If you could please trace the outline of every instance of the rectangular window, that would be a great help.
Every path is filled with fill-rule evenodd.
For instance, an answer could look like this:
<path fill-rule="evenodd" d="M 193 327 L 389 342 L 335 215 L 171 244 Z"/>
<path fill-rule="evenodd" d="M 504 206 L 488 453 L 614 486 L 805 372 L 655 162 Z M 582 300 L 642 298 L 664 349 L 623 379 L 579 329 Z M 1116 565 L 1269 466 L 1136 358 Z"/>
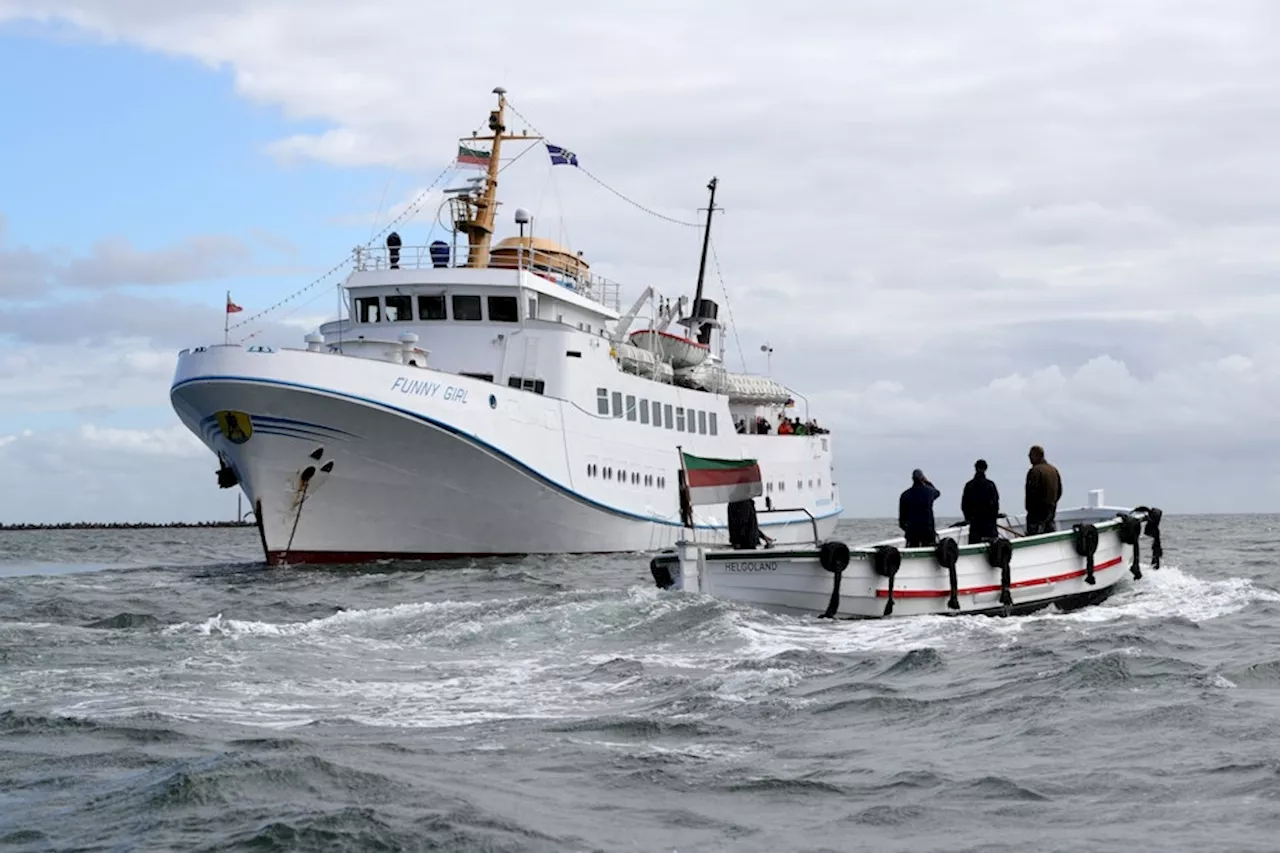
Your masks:
<path fill-rule="evenodd" d="M 675 429 L 682 432 L 685 431 L 686 419 L 685 420 L 686 412 L 685 407 L 676 407 L 675 411 L 676 419 L 676 424 Z"/>
<path fill-rule="evenodd" d="M 663 424 L 661 405 L 658 401 L 652 401 L 651 406 L 653 421 L 653 425 L 656 427 L 661 428 Z"/>
<path fill-rule="evenodd" d="M 637 416 L 636 413 L 636 397 L 633 395 L 627 395 L 626 400 L 626 419 L 630 421 L 635 421 Z"/>
<path fill-rule="evenodd" d="M 673 408 L 671 404 L 664 404 L 665 418 L 665 426 L 668 430 L 673 428 Z"/>
<path fill-rule="evenodd" d="M 621 392 L 612 392 L 612 416 L 616 418 L 620 418 L 623 416 L 622 403 L 622 396 Z"/>
<path fill-rule="evenodd" d="M 603 388 L 597 388 L 597 410 L 599 415 L 609 415 L 609 397 L 607 389 Z"/>
<path fill-rule="evenodd" d="M 425 321 L 447 319 L 445 297 L 441 295 L 419 295 L 417 299 L 418 303 L 418 319 Z"/>
<path fill-rule="evenodd" d="M 364 323 L 375 323 L 379 321 L 379 305 L 377 297 L 360 297 L 355 300 L 357 312 L 357 322 Z"/>
<path fill-rule="evenodd" d="M 709 433 L 714 436 L 718 434 L 717 417 L 717 413 L 711 412 L 709 415 Z"/>
<path fill-rule="evenodd" d="M 452 300 L 453 320 L 458 321 L 480 321 L 482 317 L 481 298 L 477 295 L 466 295 L 454 294 Z"/>
<path fill-rule="evenodd" d="M 639 416 L 641 424 L 649 424 L 649 402 L 646 398 L 639 400 Z"/>
<path fill-rule="evenodd" d="M 527 318 L 532 319 L 538 319 L 538 302 L 536 297 L 529 297 L 527 300 Z"/>
<path fill-rule="evenodd" d="M 512 296 L 487 296 L 489 318 L 490 322 L 519 322 L 517 298 Z"/>
<path fill-rule="evenodd" d="M 697 411 L 698 421 L 698 432 L 701 434 L 707 434 L 707 413 L 704 411 Z"/>
<path fill-rule="evenodd" d="M 493 382 L 493 374 L 489 373 L 475 373 L 462 371 L 459 375 L 460 375 L 479 380 L 489 382 Z"/>
<path fill-rule="evenodd" d="M 412 320 L 412 298 L 407 295 L 389 295 L 384 297 L 385 309 L 385 315 L 388 322 L 403 322 Z"/>
<path fill-rule="evenodd" d="M 566 353 L 566 357 L 575 358 L 581 358 L 583 354 L 579 351 L 575 351 L 569 350 Z"/>

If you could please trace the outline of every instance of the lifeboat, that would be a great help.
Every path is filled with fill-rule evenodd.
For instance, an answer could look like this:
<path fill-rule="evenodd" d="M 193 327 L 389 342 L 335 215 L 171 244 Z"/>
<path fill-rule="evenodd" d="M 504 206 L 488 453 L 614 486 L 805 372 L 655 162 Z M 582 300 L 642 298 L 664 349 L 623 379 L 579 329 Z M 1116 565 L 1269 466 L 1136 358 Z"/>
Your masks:
<path fill-rule="evenodd" d="M 631 333 L 629 339 L 634 346 L 653 352 L 661 360 L 669 362 L 675 370 L 696 366 L 702 363 L 710 353 L 709 346 L 688 338 L 669 332 L 650 329 L 643 329 Z"/>

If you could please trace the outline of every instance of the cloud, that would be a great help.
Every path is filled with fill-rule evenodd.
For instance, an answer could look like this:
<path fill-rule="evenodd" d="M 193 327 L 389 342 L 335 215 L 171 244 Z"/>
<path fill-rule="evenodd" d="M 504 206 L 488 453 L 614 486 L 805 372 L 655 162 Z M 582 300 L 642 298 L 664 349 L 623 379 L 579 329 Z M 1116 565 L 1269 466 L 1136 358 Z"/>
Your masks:
<path fill-rule="evenodd" d="M 1246 492 L 1252 473 L 1231 460 L 1250 455 L 1277 424 L 1264 403 L 1277 394 L 1273 322 L 1280 303 L 1280 177 L 1272 167 L 1280 102 L 1269 83 L 1280 71 L 1273 43 L 1280 11 L 1264 2 L 994 3 L 777 3 L 677 4 L 672 0 L 560 5 L 556 16 L 514 1 L 490 6 L 491 79 L 463 81 L 421 39 L 439 26 L 431 7 L 395 0 L 372 7 L 317 0 L 304 18 L 285 0 L 152 4 L 134 0 L 0 0 L 0 15 L 68 23 L 84 33 L 229 70 L 239 96 L 308 124 L 264 145 L 281 163 L 392 167 L 413 187 L 424 186 L 453 157 L 457 138 L 484 124 L 494 83 L 510 88 L 512 128 L 536 130 L 577 152 L 584 167 L 639 204 L 685 222 L 698 219 L 708 176 L 721 178 L 707 292 L 736 323 L 726 356 L 763 373 L 760 343 L 774 345 L 773 372 L 807 394 L 819 419 L 835 428 L 846 502 L 857 513 L 889 505 L 913 459 L 964 469 L 978 452 L 1016 472 L 1031 441 L 1048 443 L 1072 484 L 1094 464 L 1101 485 L 1167 482 L 1185 506 L 1280 506 L 1275 489 Z M 502 173 L 502 229 L 517 205 L 533 211 L 537 230 L 585 251 L 594 271 L 627 283 L 626 302 L 646 283 L 675 296 L 692 292 L 701 231 L 672 225 L 623 202 L 575 168 L 550 168 L 536 148 Z M 87 301 L 99 324 L 70 324 L 60 303 L 0 312 L 0 330 L 43 354 L 83 340 L 105 352 L 137 340 L 151 354 L 211 336 L 221 316 L 159 297 Z M 196 258 L 207 276 L 235 274 L 247 260 L 231 242 L 186 243 L 144 258 L 128 235 L 94 250 L 117 272 L 71 276 L 83 288 L 129 279 L 162 285 L 176 258 Z M 0 241 L 0 298 L 30 298 L 32 281 L 54 281 L 73 266 Z M 416 193 L 401 189 L 388 206 L 370 197 L 343 222 L 371 227 L 404 210 Z M 288 307 L 264 335 L 295 345 L 300 326 L 319 317 L 318 303 Z M 407 245 L 427 243 L 438 198 L 398 229 Z"/>
<path fill-rule="evenodd" d="M 197 235 L 172 246 L 155 250 L 140 250 L 124 237 L 100 240 L 85 256 L 66 258 L 61 250 L 36 251 L 24 246 L 5 248 L 5 219 L 0 215 L 0 299 L 25 300 L 47 296 L 55 288 L 107 289 L 125 285 L 161 286 L 255 273 L 251 248 L 238 238 L 222 235 Z"/>
<path fill-rule="evenodd" d="M 208 488 L 213 481 L 214 459 L 181 425 L 143 431 L 96 426 L 90 423 L 73 430 L 27 431 L 0 438 L 0 466 L 13 481 L 27 486 L 0 491 L 0 517 L 7 523 L 31 523 L 73 521 L 134 522 L 198 521 L 235 516 L 235 495 Z"/>

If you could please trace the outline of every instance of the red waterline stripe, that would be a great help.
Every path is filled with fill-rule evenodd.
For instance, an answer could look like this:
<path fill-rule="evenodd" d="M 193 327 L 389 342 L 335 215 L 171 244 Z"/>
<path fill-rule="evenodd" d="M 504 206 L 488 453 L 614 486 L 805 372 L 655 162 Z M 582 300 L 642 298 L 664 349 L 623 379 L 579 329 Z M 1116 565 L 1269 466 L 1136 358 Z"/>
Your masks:
<path fill-rule="evenodd" d="M 1087 572 L 1086 568 L 1075 571 L 1048 577 L 1015 582 L 1010 584 L 1011 589 L 1023 588 L 1060 582 L 1084 576 Z M 949 597 L 950 589 L 895 590 L 894 598 L 922 598 Z M 957 589 L 957 596 L 972 595 L 1001 591 L 1001 584 Z M 1123 558 L 1119 556 L 1095 565 L 1095 572 L 1116 566 L 1122 562 Z M 877 597 L 888 598 L 888 589 L 876 589 Z"/>

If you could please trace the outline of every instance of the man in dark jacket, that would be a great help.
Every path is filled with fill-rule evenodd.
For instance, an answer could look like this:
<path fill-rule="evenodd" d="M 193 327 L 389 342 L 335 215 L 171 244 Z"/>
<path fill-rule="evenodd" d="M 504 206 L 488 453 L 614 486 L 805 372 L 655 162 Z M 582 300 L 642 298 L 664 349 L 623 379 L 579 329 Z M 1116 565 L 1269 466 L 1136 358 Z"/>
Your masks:
<path fill-rule="evenodd" d="M 901 494 L 899 505 L 899 526 L 904 531 L 907 547 L 934 546 L 937 537 L 932 503 L 940 496 L 940 491 L 931 484 L 919 468 L 912 471 L 912 486 Z"/>
<path fill-rule="evenodd" d="M 1043 447 L 1036 445 L 1029 449 L 1029 458 L 1031 465 L 1026 480 L 1026 527 L 1027 535 L 1055 532 L 1056 506 L 1062 495 L 1062 487 L 1060 474 L 1056 467 L 1046 461 Z"/>
<path fill-rule="evenodd" d="M 995 483 L 986 477 L 987 464 L 985 460 L 979 459 L 974 463 L 975 475 L 964 487 L 961 505 L 962 514 L 969 527 L 968 544 L 975 544 L 997 537 L 997 520 L 999 516 L 999 494 Z"/>

